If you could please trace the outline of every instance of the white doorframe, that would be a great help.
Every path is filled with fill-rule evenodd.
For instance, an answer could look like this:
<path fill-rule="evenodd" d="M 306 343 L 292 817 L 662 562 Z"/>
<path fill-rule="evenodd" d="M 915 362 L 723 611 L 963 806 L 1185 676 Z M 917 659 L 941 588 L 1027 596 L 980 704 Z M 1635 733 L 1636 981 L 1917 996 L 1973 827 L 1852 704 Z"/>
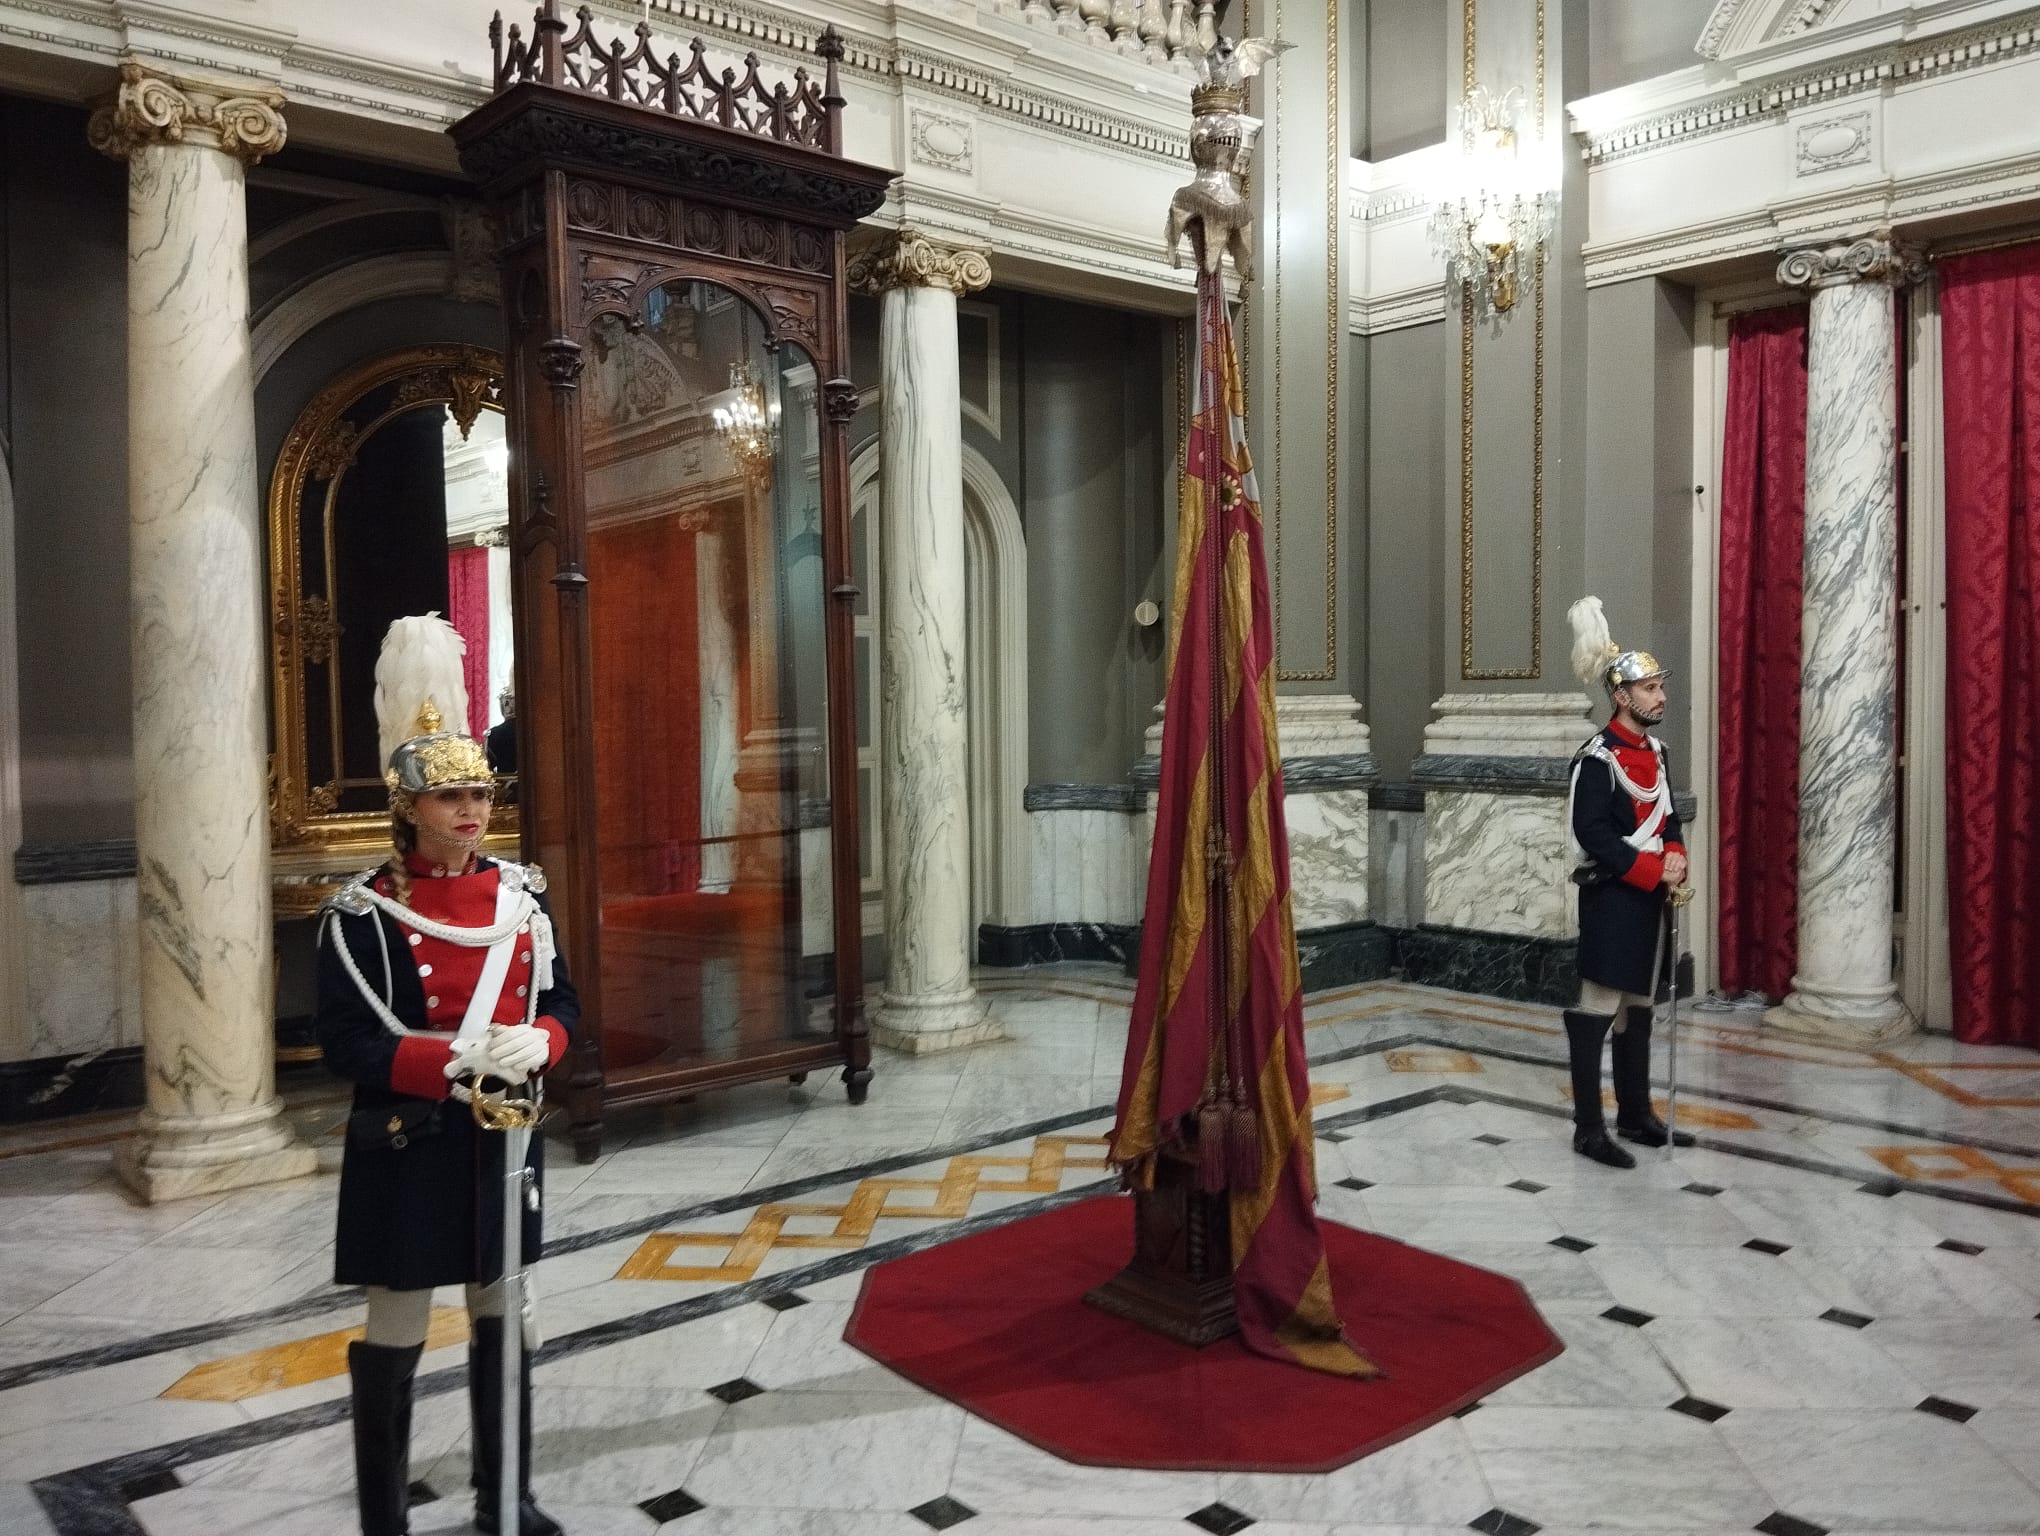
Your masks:
<path fill-rule="evenodd" d="M 1697 301 L 1694 320 L 1692 509 L 1690 686 L 1695 747 L 1686 771 L 1699 808 L 1694 825 L 1687 829 L 1688 853 L 1694 876 L 1705 895 L 1689 907 L 1687 945 L 1695 956 L 1696 989 L 1711 992 L 1720 986 L 1718 946 L 1719 871 L 1718 866 L 1720 812 L 1718 788 L 1719 692 L 1717 672 L 1719 633 L 1719 502 L 1726 386 L 1729 319 L 1711 298 Z"/>
<path fill-rule="evenodd" d="M 1018 508 L 990 461 L 966 442 L 962 451 L 963 508 L 965 516 L 967 701 L 972 930 L 985 921 L 1016 925 L 1031 921 L 1031 838 L 1024 805 L 1028 744 L 1027 615 L 1026 547 Z M 870 530 L 880 504 L 880 452 L 876 439 L 857 454 L 850 471 L 852 508 L 864 512 Z M 877 826 L 866 830 L 875 855 L 882 846 L 884 786 L 874 766 L 872 809 Z M 868 608 L 874 636 L 879 629 L 877 551 L 870 553 Z M 873 709 L 882 707 L 873 677 Z M 866 893 L 867 920 L 876 898 Z"/>
<path fill-rule="evenodd" d="M 1947 676 L 1945 463 L 1942 406 L 1941 336 L 1937 280 L 1931 275 L 1911 290 L 1909 307 L 1913 341 L 1908 378 L 1907 591 L 1902 595 L 1906 658 L 1906 755 L 1901 767 L 1905 814 L 1905 856 L 1900 983 L 1902 1000 L 1925 1028 L 1945 1032 L 1952 1029 L 1946 824 L 1946 680 Z"/>
<path fill-rule="evenodd" d="M 11 486 L 11 467 L 5 456 L 0 454 L 0 858 L 7 860 L 0 872 L 0 1015 L 0 1061 L 28 1057 L 33 1044 L 33 1026 L 28 1009 L 23 931 L 25 925 L 23 896 L 15 878 L 14 855 L 22 840 L 21 766 L 15 542 L 15 506 Z"/>

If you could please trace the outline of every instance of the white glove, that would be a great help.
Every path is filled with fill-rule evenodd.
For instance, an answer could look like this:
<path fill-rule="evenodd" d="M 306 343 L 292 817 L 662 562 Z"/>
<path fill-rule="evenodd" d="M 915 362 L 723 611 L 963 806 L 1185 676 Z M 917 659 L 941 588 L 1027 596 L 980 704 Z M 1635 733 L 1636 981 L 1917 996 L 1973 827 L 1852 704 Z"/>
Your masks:
<path fill-rule="evenodd" d="M 513 1085 L 520 1084 L 527 1080 L 528 1072 L 503 1061 L 496 1054 L 489 1039 L 481 1035 L 455 1039 L 450 1048 L 452 1054 L 443 1072 L 449 1080 L 488 1077 Z"/>
<path fill-rule="evenodd" d="M 488 1036 L 488 1055 L 506 1074 L 515 1073 L 509 1080 L 519 1082 L 544 1071 L 550 1060 L 550 1041 L 546 1031 L 529 1024 L 505 1025 L 491 1025 Z"/>

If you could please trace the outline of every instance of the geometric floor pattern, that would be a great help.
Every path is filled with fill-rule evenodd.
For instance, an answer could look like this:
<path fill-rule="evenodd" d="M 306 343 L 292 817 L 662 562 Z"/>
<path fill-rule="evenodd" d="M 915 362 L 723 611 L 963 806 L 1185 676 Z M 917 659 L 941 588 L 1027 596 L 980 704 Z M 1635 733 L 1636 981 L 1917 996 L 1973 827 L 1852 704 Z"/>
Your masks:
<path fill-rule="evenodd" d="M 547 1343 L 535 1369 L 538 1494 L 577 1536 L 662 1530 L 718 1536 L 908 1536 L 938 1528 L 990 1536 L 1158 1536 L 1206 1529 L 1318 1536 L 1383 1532 L 1983 1532 L 2040 1531 L 2040 1068 L 2029 1053 L 1966 1048 L 1934 1036 L 1870 1052 L 1780 1042 L 1737 1015 L 1699 1015 L 1681 1030 L 1679 1113 L 1702 1145 L 1616 1173 L 1569 1152 L 1562 1026 L 1553 1011 L 1386 983 L 1311 995 L 1306 1010 L 1324 1215 L 1516 1278 L 1567 1345 L 1564 1354 L 1408 1440 L 1326 1475 L 1123 1472 L 1068 1465 L 895 1376 L 841 1342 L 866 1267 L 1087 1195 L 1107 1183 L 1095 1142 L 1109 1126 L 1131 988 L 1111 968 L 1068 965 L 980 978 L 1009 1038 L 946 1057 L 881 1056 L 867 1106 L 850 1108 L 835 1084 L 761 1085 L 615 1121 L 601 1161 L 548 1160 L 548 1252 L 537 1271 Z M 330 1285 L 333 1176 L 144 1210 L 122 1200 L 107 1171 L 109 1121 L 0 1135 L 0 1530 L 10 1536 L 276 1532 L 321 1536 L 353 1530 L 345 1374 L 330 1370 L 361 1303 Z M 457 1293 L 445 1292 L 439 1333 L 422 1366 L 413 1456 L 417 1535 L 466 1529 L 467 1433 Z M 292 1116 L 333 1164 L 343 1100 L 324 1087 L 293 1098 Z"/>

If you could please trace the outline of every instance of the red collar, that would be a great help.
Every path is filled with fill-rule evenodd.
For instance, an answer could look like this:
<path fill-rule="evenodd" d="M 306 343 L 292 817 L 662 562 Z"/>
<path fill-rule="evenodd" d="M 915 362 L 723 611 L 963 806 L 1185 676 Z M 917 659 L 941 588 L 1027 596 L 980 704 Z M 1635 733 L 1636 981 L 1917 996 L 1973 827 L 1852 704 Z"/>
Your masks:
<path fill-rule="evenodd" d="M 1623 743 L 1631 747 L 1641 749 L 1646 747 L 1648 743 L 1646 737 L 1636 735 L 1619 723 L 1619 716 L 1612 717 L 1606 729 Z"/>
<path fill-rule="evenodd" d="M 406 854 L 404 860 L 407 871 L 414 877 L 427 878 L 443 877 L 473 873 L 478 867 L 478 860 L 471 854 L 465 868 L 457 870 L 424 859 L 413 849 Z"/>

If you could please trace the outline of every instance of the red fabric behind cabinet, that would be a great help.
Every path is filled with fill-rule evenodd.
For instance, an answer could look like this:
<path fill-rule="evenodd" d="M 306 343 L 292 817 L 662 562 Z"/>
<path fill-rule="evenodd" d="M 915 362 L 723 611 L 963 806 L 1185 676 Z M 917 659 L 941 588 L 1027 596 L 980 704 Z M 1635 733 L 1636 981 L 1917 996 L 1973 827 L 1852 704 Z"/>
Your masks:
<path fill-rule="evenodd" d="M 490 707 L 489 671 L 490 655 L 490 607 L 488 551 L 484 546 L 448 550 L 449 621 L 467 644 L 462 673 L 468 696 L 467 734 L 481 740 L 488 730 Z"/>
<path fill-rule="evenodd" d="M 2040 488 L 2040 244 L 1947 259 L 1940 263 L 1946 468 L 1948 876 L 1954 1030 L 1964 1042 L 2040 1045 L 2040 830 L 2034 814 L 2040 795 Z"/>
<path fill-rule="evenodd" d="M 1718 692 L 1719 948 L 1722 989 L 1730 994 L 1754 990 L 1779 999 L 1789 990 L 1795 963 L 1804 513 L 1807 400 L 1806 347 L 1808 310 L 1790 305 L 1738 316 L 1731 324 L 1721 495 Z"/>

